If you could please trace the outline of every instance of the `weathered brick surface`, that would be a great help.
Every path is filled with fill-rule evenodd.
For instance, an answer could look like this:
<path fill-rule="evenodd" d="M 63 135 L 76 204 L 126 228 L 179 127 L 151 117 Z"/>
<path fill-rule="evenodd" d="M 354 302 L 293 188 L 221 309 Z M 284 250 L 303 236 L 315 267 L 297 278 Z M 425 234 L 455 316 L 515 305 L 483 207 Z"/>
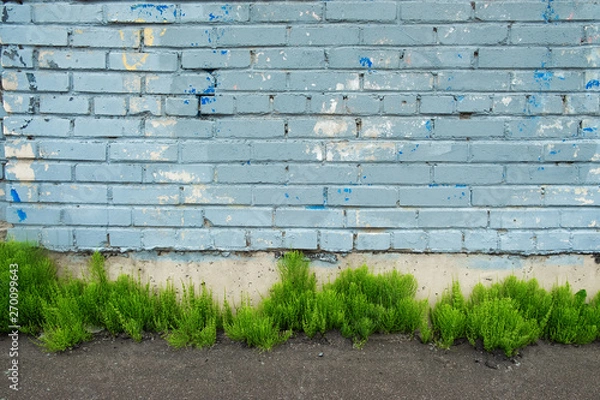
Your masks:
<path fill-rule="evenodd" d="M 499 252 L 519 253 L 598 252 L 600 220 L 600 73 L 599 4 L 595 1 L 407 1 L 403 0 L 265 1 L 151 3 L 137 2 L 49 2 L 39 0 L 1 5 L 0 64 L 2 99 L 0 145 L 0 218 L 14 225 L 8 233 L 60 251 L 98 249 L 135 250 L 152 249 L 250 251 L 293 248 L 328 251 Z"/>

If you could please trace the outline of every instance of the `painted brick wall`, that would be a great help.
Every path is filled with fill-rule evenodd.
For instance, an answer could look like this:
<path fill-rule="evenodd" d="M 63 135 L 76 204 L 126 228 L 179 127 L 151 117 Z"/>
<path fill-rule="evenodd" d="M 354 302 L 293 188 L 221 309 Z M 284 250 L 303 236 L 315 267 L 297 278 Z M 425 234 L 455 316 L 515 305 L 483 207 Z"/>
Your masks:
<path fill-rule="evenodd" d="M 212 3 L 203 1 L 170 3 L 110 2 L 35 2 L 4 5 L 0 30 L 4 115 L 3 130 L 2 217 L 15 226 L 8 232 L 18 239 L 35 240 L 55 250 L 113 249 L 252 250 L 291 248 L 331 251 L 386 250 L 425 252 L 509 252 L 530 254 L 600 251 L 600 4 L 596 1 L 538 0 L 524 1 L 364 1 L 334 0 Z"/>

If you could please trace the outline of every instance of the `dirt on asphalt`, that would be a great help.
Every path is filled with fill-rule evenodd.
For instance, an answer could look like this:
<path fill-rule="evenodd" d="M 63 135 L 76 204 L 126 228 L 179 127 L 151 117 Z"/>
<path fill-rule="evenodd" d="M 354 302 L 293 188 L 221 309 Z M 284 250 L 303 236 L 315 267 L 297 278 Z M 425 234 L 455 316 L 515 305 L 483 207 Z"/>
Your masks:
<path fill-rule="evenodd" d="M 140 344 L 126 338 L 98 334 L 94 340 L 62 353 L 46 353 L 28 337 L 21 335 L 19 339 L 19 392 L 11 391 L 7 375 L 0 385 L 0 399 L 80 400 L 85 399 L 375 399 L 545 399 L 600 399 L 600 343 L 576 347 L 539 342 L 522 350 L 519 356 L 509 359 L 500 353 L 488 353 L 463 342 L 446 351 L 401 335 L 373 335 L 361 351 L 352 347 L 352 342 L 331 331 L 323 338 L 311 340 L 300 334 L 269 352 L 261 352 L 220 336 L 216 345 L 208 349 L 173 349 L 157 335 L 147 335 Z M 7 371 L 10 365 L 9 349 L 12 341 L 4 334 L 0 340 L 2 370 Z"/>

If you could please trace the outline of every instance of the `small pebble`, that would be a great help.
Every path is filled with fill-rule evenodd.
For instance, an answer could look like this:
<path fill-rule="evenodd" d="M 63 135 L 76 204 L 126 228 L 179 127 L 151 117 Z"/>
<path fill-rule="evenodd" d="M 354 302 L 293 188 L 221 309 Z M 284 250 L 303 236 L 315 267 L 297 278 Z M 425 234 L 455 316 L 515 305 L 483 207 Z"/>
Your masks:
<path fill-rule="evenodd" d="M 318 355 L 318 357 L 323 357 L 324 355 L 323 351 L 322 353 L 321 351 Z"/>

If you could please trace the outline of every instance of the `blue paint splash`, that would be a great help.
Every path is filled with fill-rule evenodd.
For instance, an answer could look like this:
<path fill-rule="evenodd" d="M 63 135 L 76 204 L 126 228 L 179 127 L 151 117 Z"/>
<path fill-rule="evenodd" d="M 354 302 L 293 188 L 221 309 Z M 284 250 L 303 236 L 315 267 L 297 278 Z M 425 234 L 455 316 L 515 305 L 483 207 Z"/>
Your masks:
<path fill-rule="evenodd" d="M 201 97 L 201 105 L 204 105 L 212 103 L 216 101 L 216 98 L 214 97 Z"/>
<path fill-rule="evenodd" d="M 15 203 L 21 203 L 21 201 L 20 197 L 18 193 L 15 189 L 11 189 L 10 192 L 12 198 Z"/>
<path fill-rule="evenodd" d="M 433 121 L 429 120 L 425 123 L 425 129 L 426 127 L 427 131 L 431 132 L 432 130 L 432 122 Z"/>
<path fill-rule="evenodd" d="M 367 57 L 363 57 L 361 58 L 360 58 L 359 62 L 361 66 L 371 68 L 373 65 L 373 63 L 371 59 Z"/>
<path fill-rule="evenodd" d="M 26 218 L 27 220 L 27 215 L 22 209 L 18 209 L 16 212 L 20 222 L 23 222 Z"/>
<path fill-rule="evenodd" d="M 139 10 L 140 9 L 145 10 L 152 9 L 156 9 L 161 15 L 171 6 L 165 5 L 145 4 L 139 4 L 131 6 L 131 11 Z"/>
<path fill-rule="evenodd" d="M 542 17 L 546 23 L 552 22 L 554 21 L 558 21 L 559 17 L 559 16 L 556 12 L 553 7 L 553 4 L 554 0 L 547 0 L 547 3 L 546 8 L 543 14 L 542 13 Z"/>
<path fill-rule="evenodd" d="M 588 90 L 593 88 L 597 88 L 600 87 L 600 80 L 591 80 L 587 82 L 585 88 Z"/>
<path fill-rule="evenodd" d="M 310 205 L 305 207 L 305 208 L 311 210 L 322 210 L 326 208 L 326 205 Z"/>

